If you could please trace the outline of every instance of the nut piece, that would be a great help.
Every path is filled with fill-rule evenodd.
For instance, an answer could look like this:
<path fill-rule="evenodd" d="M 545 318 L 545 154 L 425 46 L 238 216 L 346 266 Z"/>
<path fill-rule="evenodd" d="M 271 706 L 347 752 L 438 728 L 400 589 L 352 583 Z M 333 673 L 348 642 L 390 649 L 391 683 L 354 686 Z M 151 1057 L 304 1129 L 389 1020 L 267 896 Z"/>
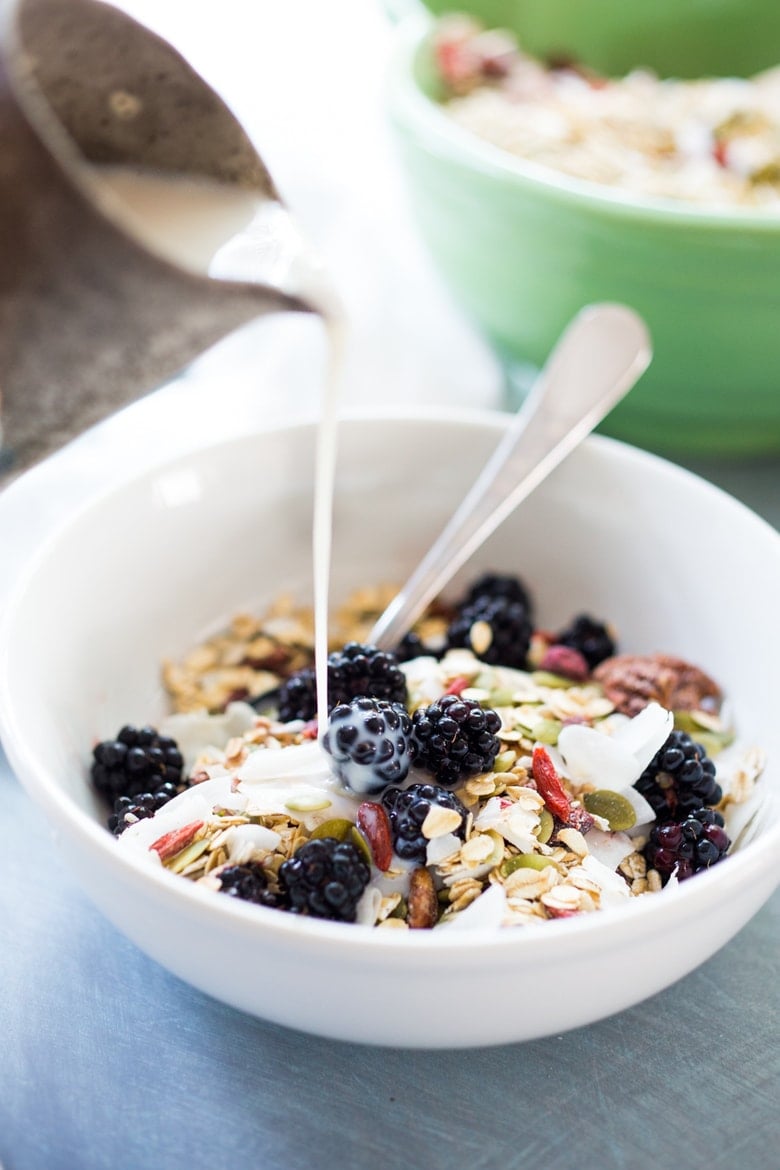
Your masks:
<path fill-rule="evenodd" d="M 408 905 L 407 923 L 411 929 L 430 929 L 436 924 L 438 913 L 438 901 L 432 875 L 425 867 L 417 867 L 411 872 Z"/>
<path fill-rule="evenodd" d="M 654 700 L 668 710 L 718 709 L 723 694 L 717 683 L 697 667 L 673 656 L 658 653 L 646 656 L 632 655 L 615 656 L 599 664 L 594 672 L 594 678 L 602 684 L 607 696 L 619 711 L 630 716 L 636 715 Z"/>
<path fill-rule="evenodd" d="M 196 835 L 204 826 L 204 822 L 199 820 L 166 833 L 156 840 L 149 846 L 149 850 L 157 852 L 162 862 L 166 861 L 186 847 L 194 840 Z"/>
<path fill-rule="evenodd" d="M 385 807 L 375 802 L 362 802 L 358 808 L 357 813 L 357 824 L 369 843 L 373 857 L 374 862 L 379 870 L 385 872 L 390 868 L 393 852 L 392 836 L 390 823 Z"/>

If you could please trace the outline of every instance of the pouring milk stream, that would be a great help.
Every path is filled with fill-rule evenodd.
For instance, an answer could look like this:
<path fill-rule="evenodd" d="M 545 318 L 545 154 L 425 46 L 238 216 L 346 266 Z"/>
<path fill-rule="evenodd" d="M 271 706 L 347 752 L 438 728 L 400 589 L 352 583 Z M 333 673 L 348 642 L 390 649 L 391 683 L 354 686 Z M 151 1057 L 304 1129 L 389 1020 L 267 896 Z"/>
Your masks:
<path fill-rule="evenodd" d="M 288 212 L 280 204 L 258 199 L 255 193 L 208 181 L 162 175 L 124 168 L 102 167 L 92 169 L 91 179 L 99 189 L 98 197 L 114 200 L 144 245 L 167 259 L 194 272 L 227 280 L 273 284 L 289 273 L 290 264 L 296 265 L 295 284 L 299 294 L 323 320 L 328 339 L 327 371 L 324 379 L 316 444 L 313 534 L 313 581 L 315 628 L 315 661 L 319 736 L 327 727 L 328 606 L 334 481 L 336 460 L 338 407 L 345 336 L 344 318 L 336 292 L 316 259 L 303 243 Z"/>

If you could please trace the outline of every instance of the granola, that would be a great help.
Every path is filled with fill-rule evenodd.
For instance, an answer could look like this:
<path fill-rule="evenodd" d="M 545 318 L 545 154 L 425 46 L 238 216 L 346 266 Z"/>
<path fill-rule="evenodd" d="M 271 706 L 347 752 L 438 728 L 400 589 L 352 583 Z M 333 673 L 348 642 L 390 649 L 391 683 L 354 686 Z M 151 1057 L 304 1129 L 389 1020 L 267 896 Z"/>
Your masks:
<path fill-rule="evenodd" d="M 442 107 L 460 127 L 513 155 L 558 172 L 644 196 L 776 211 L 780 208 L 780 66 L 749 79 L 713 78 L 686 81 L 662 78 L 639 68 L 620 78 L 605 78 L 571 60 L 540 61 L 523 52 L 510 32 L 486 30 L 469 16 L 448 16 L 439 21 L 431 45 L 442 92 Z"/>
<path fill-rule="evenodd" d="M 661 705 L 651 691 L 625 713 L 623 700 L 606 683 L 622 672 L 625 656 L 613 655 L 594 666 L 548 631 L 534 630 L 524 670 L 483 661 L 469 648 L 441 649 L 453 609 L 439 605 L 415 629 L 423 653 L 400 665 L 406 684 L 406 710 L 423 714 L 447 696 L 471 711 L 495 711 L 500 722 L 486 769 L 462 776 L 438 802 L 436 779 L 412 764 L 400 790 L 415 795 L 413 840 L 400 833 L 387 791 L 361 795 L 341 784 L 314 725 L 301 720 L 282 722 L 267 708 L 276 687 L 312 659 L 310 613 L 284 599 L 260 618 L 240 616 L 226 631 L 196 647 L 181 663 L 163 666 L 173 710 L 160 732 L 180 747 L 188 786 L 153 813 L 126 811 L 119 843 L 171 872 L 213 891 L 236 893 L 235 874 L 244 871 L 244 891 L 257 881 L 261 896 L 239 895 L 266 905 L 290 910 L 287 877 L 303 846 L 320 840 L 346 847 L 354 870 L 366 875 L 352 915 L 321 914 L 384 929 L 523 927 L 617 907 L 672 886 L 692 873 L 684 841 L 669 863 L 669 836 L 689 823 L 688 793 L 675 789 L 674 761 L 662 754 L 686 751 L 700 769 L 696 831 L 716 842 L 728 839 L 722 822 L 737 809 L 751 808 L 764 759 L 760 750 L 738 751 L 720 704 L 720 688 L 697 668 L 664 655 L 630 656 L 632 677 L 650 677 L 659 662 L 687 685 L 663 691 L 694 705 L 675 711 Z M 393 590 L 390 586 L 358 593 L 341 609 L 334 642 L 366 635 Z M 215 679 L 215 672 L 239 666 L 257 670 L 253 686 L 262 688 L 262 713 Z M 686 734 L 691 727 L 708 736 L 710 754 L 719 754 L 718 781 L 704 749 Z M 265 657 L 250 662 L 249 646 Z M 613 646 L 604 629 L 604 654 Z M 564 673 L 538 668 L 557 664 Z"/>

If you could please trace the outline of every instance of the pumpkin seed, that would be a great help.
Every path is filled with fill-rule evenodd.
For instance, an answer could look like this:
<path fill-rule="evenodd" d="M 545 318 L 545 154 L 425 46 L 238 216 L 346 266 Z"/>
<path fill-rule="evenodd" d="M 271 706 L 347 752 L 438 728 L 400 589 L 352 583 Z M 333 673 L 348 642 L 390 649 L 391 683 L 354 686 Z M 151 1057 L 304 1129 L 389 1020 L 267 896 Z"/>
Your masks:
<path fill-rule="evenodd" d="M 371 849 L 366 839 L 361 832 L 356 826 L 352 826 L 349 838 L 351 842 L 362 856 L 367 865 L 371 868 L 373 864 L 373 858 Z"/>
<path fill-rule="evenodd" d="M 543 719 L 536 724 L 532 730 L 533 737 L 538 741 L 544 744 L 553 745 L 557 744 L 560 733 L 563 725 L 561 721 L 553 719 Z"/>
<path fill-rule="evenodd" d="M 172 873 L 179 873 L 200 856 L 208 849 L 210 842 L 209 838 L 204 837 L 191 843 L 164 864 Z"/>
<path fill-rule="evenodd" d="M 510 770 L 514 763 L 516 758 L 516 753 L 511 749 L 500 753 L 496 758 L 493 765 L 493 771 L 497 773 L 505 772 Z"/>
<path fill-rule="evenodd" d="M 574 680 L 542 670 L 532 672 L 531 678 L 535 684 L 552 689 L 568 689 L 575 685 Z"/>
<path fill-rule="evenodd" d="M 345 841 L 349 836 L 352 830 L 355 826 L 352 822 L 345 818 L 333 818 L 320 823 L 310 834 L 311 838 L 322 838 L 329 837 L 341 841 Z"/>
<path fill-rule="evenodd" d="M 319 795 L 300 795 L 292 798 L 285 802 L 285 808 L 292 812 L 308 812 L 319 811 L 329 807 L 332 803 L 329 798 Z"/>
<path fill-rule="evenodd" d="M 618 793 L 611 790 L 601 789 L 584 795 L 584 803 L 588 812 L 595 816 L 604 818 L 608 823 L 611 831 L 622 831 L 632 828 L 636 823 L 636 814 L 633 806 L 627 798 Z"/>
<path fill-rule="evenodd" d="M 509 689 L 499 689 L 489 691 L 489 703 L 492 708 L 501 707 L 509 707 L 513 706 L 513 691 Z"/>
<path fill-rule="evenodd" d="M 364 836 L 352 822 L 345 818 L 332 818 L 317 825 L 310 835 L 312 839 L 329 837 L 341 841 L 349 841 L 356 847 L 361 854 L 364 861 L 371 867 L 373 863 L 373 859 L 370 847 Z"/>
<path fill-rule="evenodd" d="M 731 729 L 723 728 L 718 728 L 714 721 L 709 719 L 706 714 L 692 711 L 679 710 L 674 712 L 674 725 L 676 729 L 686 732 L 698 743 L 702 746 L 710 757 L 714 756 L 734 741 L 735 735 Z"/>
<path fill-rule="evenodd" d="M 520 854 L 506 858 L 501 864 L 499 871 L 502 877 L 507 877 L 512 873 L 519 869 L 524 868 L 540 871 L 550 866 L 554 866 L 555 862 L 550 858 L 535 854 Z"/>
<path fill-rule="evenodd" d="M 540 813 L 540 819 L 539 830 L 536 835 L 538 840 L 541 844 L 546 844 L 550 839 L 554 830 L 554 819 L 551 813 L 544 807 Z"/>

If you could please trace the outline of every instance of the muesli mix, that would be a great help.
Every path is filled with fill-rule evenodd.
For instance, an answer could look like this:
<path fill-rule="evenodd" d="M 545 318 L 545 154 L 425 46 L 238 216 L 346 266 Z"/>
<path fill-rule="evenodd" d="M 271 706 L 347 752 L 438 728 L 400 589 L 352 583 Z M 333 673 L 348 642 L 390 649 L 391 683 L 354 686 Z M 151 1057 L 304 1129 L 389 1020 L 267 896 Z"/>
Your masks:
<path fill-rule="evenodd" d="M 127 726 L 93 748 L 93 784 L 112 806 L 108 824 L 122 847 L 216 892 L 277 910 L 395 930 L 526 925 L 593 912 L 683 881 L 723 860 L 731 847 L 729 815 L 751 799 L 764 764 L 761 751 L 736 752 L 719 685 L 697 667 L 667 654 L 618 654 L 612 629 L 584 613 L 556 632 L 537 628 L 528 589 L 514 575 L 481 575 L 455 606 L 435 605 L 392 653 L 377 650 L 365 638 L 395 590 L 389 587 L 358 592 L 336 618 L 328 664 L 329 724 L 323 736 L 317 736 L 312 614 L 283 600 L 260 619 L 240 614 L 226 631 L 198 646 L 182 661 L 162 666 L 173 712 L 159 728 Z"/>
<path fill-rule="evenodd" d="M 442 91 L 443 108 L 461 127 L 511 154 L 573 176 L 644 196 L 780 210 L 780 66 L 749 79 L 707 78 L 696 80 L 663 79 L 642 68 L 618 78 L 604 77 L 571 60 L 540 61 L 522 51 L 512 33 L 485 29 L 470 16 L 449 16 L 437 23 L 432 48 Z"/>

